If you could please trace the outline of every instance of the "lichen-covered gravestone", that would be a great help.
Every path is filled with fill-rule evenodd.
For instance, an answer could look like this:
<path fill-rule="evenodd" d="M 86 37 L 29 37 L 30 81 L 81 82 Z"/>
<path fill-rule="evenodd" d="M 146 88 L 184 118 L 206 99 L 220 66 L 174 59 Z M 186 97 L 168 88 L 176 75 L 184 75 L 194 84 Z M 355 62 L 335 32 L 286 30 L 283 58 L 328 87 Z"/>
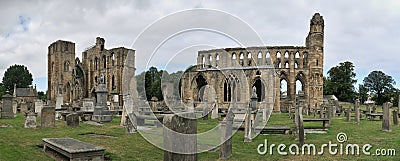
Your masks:
<path fill-rule="evenodd" d="M 197 136 L 195 135 L 197 132 L 197 125 L 196 120 L 190 118 L 194 118 L 194 113 L 187 113 L 185 114 L 181 114 L 183 117 L 173 114 L 169 114 L 164 116 L 163 122 L 164 126 L 163 133 L 164 157 L 164 161 L 174 161 L 179 160 L 192 161 L 197 160 Z M 192 135 L 185 135 L 190 134 Z"/>
<path fill-rule="evenodd" d="M 44 106 L 41 111 L 41 127 L 44 128 L 55 127 L 55 107 L 49 106 Z"/>
<path fill-rule="evenodd" d="M 27 128 L 35 128 L 37 127 L 37 123 L 36 121 L 37 115 L 36 113 L 32 111 L 29 111 L 25 113 L 25 122 L 24 127 Z"/>
<path fill-rule="evenodd" d="M 14 118 L 15 116 L 15 114 L 13 110 L 12 101 L 13 97 L 7 92 L 4 96 L 3 94 L 2 101 L 3 99 L 3 104 L 1 112 L 1 118 Z"/>
<path fill-rule="evenodd" d="M 387 132 L 391 132 L 392 126 L 391 128 L 390 114 L 391 114 L 389 110 L 390 106 L 391 108 L 391 103 L 387 102 L 385 103 L 384 103 L 382 108 L 383 114 L 382 126 L 382 130 Z"/>

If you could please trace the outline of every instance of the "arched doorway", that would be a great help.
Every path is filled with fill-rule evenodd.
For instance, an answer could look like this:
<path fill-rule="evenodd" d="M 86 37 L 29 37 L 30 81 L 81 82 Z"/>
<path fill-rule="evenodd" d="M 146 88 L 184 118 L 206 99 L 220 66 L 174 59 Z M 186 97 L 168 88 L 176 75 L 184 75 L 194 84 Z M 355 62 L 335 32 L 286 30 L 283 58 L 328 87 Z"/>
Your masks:
<path fill-rule="evenodd" d="M 199 75 L 196 79 L 196 93 L 194 93 L 198 96 L 194 98 L 195 101 L 199 101 L 200 102 L 204 101 L 204 93 L 207 83 L 206 79 L 201 75 Z"/>
<path fill-rule="evenodd" d="M 252 86 L 252 88 L 255 88 L 256 90 L 257 98 L 258 102 L 260 102 L 264 101 L 265 95 L 265 87 L 261 80 L 259 79 L 258 78 Z"/>

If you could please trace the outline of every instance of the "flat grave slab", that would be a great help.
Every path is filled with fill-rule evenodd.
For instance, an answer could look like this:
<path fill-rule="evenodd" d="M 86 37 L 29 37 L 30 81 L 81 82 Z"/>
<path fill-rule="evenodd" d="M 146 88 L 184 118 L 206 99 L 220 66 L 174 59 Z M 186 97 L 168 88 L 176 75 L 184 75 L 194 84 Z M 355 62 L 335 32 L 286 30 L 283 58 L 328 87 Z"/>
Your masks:
<path fill-rule="evenodd" d="M 44 143 L 44 149 L 42 149 L 54 159 L 57 160 L 62 160 L 79 161 L 83 160 L 102 161 L 104 160 L 104 153 L 105 149 L 101 147 L 97 146 L 84 142 L 70 138 L 46 138 L 42 139 Z"/>

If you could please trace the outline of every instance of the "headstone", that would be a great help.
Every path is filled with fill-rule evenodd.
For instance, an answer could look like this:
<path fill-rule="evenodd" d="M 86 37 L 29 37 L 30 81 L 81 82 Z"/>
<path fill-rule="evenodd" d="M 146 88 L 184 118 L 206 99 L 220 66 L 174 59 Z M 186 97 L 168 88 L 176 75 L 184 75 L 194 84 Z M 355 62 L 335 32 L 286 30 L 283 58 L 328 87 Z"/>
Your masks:
<path fill-rule="evenodd" d="M 358 124 L 360 123 L 360 112 L 359 105 L 360 103 L 359 99 L 356 99 L 355 106 L 355 123 Z"/>
<path fill-rule="evenodd" d="M 391 114 L 389 110 L 390 106 L 391 103 L 387 102 L 385 103 L 384 103 L 382 108 L 383 114 L 382 126 L 382 130 L 387 132 L 391 132 L 391 125 L 390 116 Z"/>
<path fill-rule="evenodd" d="M 54 107 L 48 106 L 44 106 L 41 111 L 41 127 L 44 128 L 55 127 L 55 107 L 53 106 Z"/>
<path fill-rule="evenodd" d="M 220 153 L 219 158 L 222 159 L 227 159 L 232 156 L 232 127 L 234 116 L 233 112 L 230 109 L 224 121 L 221 122 L 221 139 L 222 143 L 220 147 Z"/>
<path fill-rule="evenodd" d="M 213 103 L 212 107 L 213 105 L 213 108 L 211 118 L 212 119 L 217 119 L 218 117 L 218 107 L 216 103 Z"/>
<path fill-rule="evenodd" d="M 107 99 L 108 93 L 104 80 L 105 79 L 103 74 L 101 74 L 100 79 L 101 80 L 95 91 L 97 97 L 96 98 L 96 105 L 92 116 L 92 120 L 98 122 L 111 122 L 112 120 L 112 115 L 107 106 Z"/>
<path fill-rule="evenodd" d="M 202 119 L 204 120 L 208 120 L 208 111 L 209 113 L 208 108 L 208 103 L 206 99 L 203 105 Z"/>
<path fill-rule="evenodd" d="M 193 161 L 197 160 L 197 136 L 193 134 L 197 134 L 197 125 L 196 120 L 190 118 L 195 118 L 193 113 L 179 114 L 184 116 L 183 117 L 173 114 L 168 114 L 164 116 L 163 122 L 164 126 L 163 133 L 164 157 L 164 161 Z M 191 134 L 191 135 L 184 135 L 186 134 Z"/>
<path fill-rule="evenodd" d="M 70 113 L 72 114 L 68 114 L 66 117 L 66 123 L 68 127 L 78 127 L 79 125 L 79 115 L 76 113 Z"/>
<path fill-rule="evenodd" d="M 125 128 L 127 133 L 136 133 L 137 131 L 137 129 L 136 122 L 133 122 L 133 120 L 132 122 L 130 118 L 134 119 L 135 121 L 137 120 L 135 119 L 134 118 L 134 114 L 132 113 L 128 115 L 126 115 L 125 126 Z"/>
<path fill-rule="evenodd" d="M 62 109 L 61 105 L 63 105 L 63 96 L 61 95 L 57 95 L 56 100 L 56 104 L 55 108 L 58 109 Z"/>
<path fill-rule="evenodd" d="M 43 101 L 41 100 L 36 100 L 34 104 L 35 108 L 35 112 L 39 114 L 40 116 L 41 112 L 41 111 L 43 107 Z"/>
<path fill-rule="evenodd" d="M 94 111 L 94 104 L 95 100 L 92 98 L 85 98 L 82 100 L 82 104 L 83 106 L 81 110 L 83 111 L 87 111 L 92 112 Z"/>
<path fill-rule="evenodd" d="M 325 116 L 327 117 L 324 117 L 330 119 L 332 115 L 331 112 L 332 114 L 332 106 L 328 105 L 326 107 L 326 112 Z"/>
<path fill-rule="evenodd" d="M 12 95 L 10 95 L 8 91 L 7 91 L 5 95 L 2 96 L 3 103 L 1 113 L 1 118 L 14 118 L 15 116 L 14 109 L 13 111 L 13 106 L 12 101 L 13 103 L 13 99 Z"/>
<path fill-rule="evenodd" d="M 37 116 L 37 114 L 36 113 L 32 111 L 29 111 L 25 113 L 25 122 L 24 127 L 27 128 L 36 128 L 37 126 L 36 120 Z"/>
<path fill-rule="evenodd" d="M 350 108 L 345 110 L 345 114 L 346 118 L 345 121 L 350 122 L 351 120 L 350 114 L 351 116 Z"/>
<path fill-rule="evenodd" d="M 302 147 L 304 144 L 305 135 L 304 133 L 303 118 L 302 114 L 301 110 L 302 112 L 302 107 L 299 107 L 298 111 L 299 110 L 297 117 L 296 115 L 297 118 L 298 116 L 298 124 L 299 138 L 299 142 Z"/>
<path fill-rule="evenodd" d="M 248 108 L 245 115 L 244 128 L 245 128 L 244 133 L 245 133 L 244 136 L 244 142 L 252 142 L 252 138 L 251 133 L 252 133 L 251 129 L 252 131 L 251 116 L 251 108 Z"/>
<path fill-rule="evenodd" d="M 26 102 L 24 101 L 23 100 L 20 104 L 20 111 L 21 113 L 25 113 L 28 112 L 28 106 Z"/>
<path fill-rule="evenodd" d="M 394 125 L 398 125 L 398 114 L 397 110 L 393 110 L 392 112 L 393 114 L 392 113 L 393 117 L 393 123 Z"/>

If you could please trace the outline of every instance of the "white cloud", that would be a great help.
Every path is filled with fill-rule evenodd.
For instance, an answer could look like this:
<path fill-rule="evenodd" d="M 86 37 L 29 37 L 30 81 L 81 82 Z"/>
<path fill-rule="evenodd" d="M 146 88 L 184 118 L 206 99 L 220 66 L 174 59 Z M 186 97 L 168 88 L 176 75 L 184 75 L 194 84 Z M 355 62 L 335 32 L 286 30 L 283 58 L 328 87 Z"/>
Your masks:
<path fill-rule="evenodd" d="M 0 79 L 6 68 L 15 63 L 27 65 L 35 78 L 47 77 L 47 47 L 56 40 L 61 39 L 76 42 L 76 54 L 79 58 L 83 50 L 95 43 L 95 37 L 100 36 L 106 38 L 106 48 L 121 46 L 129 47 L 142 30 L 156 20 L 167 15 L 180 10 L 203 7 L 221 10 L 230 13 L 244 20 L 259 33 L 267 45 L 303 45 L 309 29 L 309 21 L 314 12 L 320 12 L 325 20 L 325 71 L 342 61 L 349 60 L 355 64 L 359 79 L 363 79 L 371 70 L 380 69 L 393 76 L 396 80 L 400 81 L 400 68 L 395 68 L 400 59 L 398 55 L 400 40 L 398 30 L 400 26 L 400 20 L 399 2 L 395 0 L 390 0 L 383 2 L 371 0 L 349 0 L 328 1 L 306 0 L 258 1 L 183 1 L 179 0 L 163 1 L 146 0 L 124 1 L 81 1 L 77 0 L 69 1 L 52 1 L 40 0 L 36 1 L 0 1 L 0 58 Z M 172 45 L 165 49 L 173 52 L 181 50 L 185 46 L 181 44 Z M 207 39 L 203 37 L 196 37 L 196 42 L 202 42 Z M 219 46 L 226 43 L 220 42 L 212 45 Z M 25 20 L 25 24 L 21 24 L 21 19 Z M 186 62 L 182 59 L 176 62 Z M 215 23 L 219 23 L 216 18 Z"/>

